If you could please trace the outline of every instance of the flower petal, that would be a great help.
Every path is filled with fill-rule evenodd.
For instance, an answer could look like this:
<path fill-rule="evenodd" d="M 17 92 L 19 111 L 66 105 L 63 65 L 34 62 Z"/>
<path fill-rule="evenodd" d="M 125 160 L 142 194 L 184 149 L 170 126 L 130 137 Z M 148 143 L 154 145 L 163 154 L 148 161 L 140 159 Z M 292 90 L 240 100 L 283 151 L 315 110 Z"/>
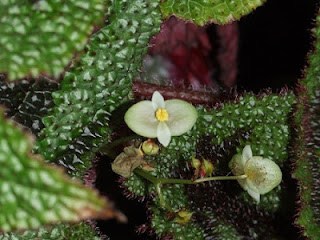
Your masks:
<path fill-rule="evenodd" d="M 246 145 L 243 150 L 242 152 L 243 160 L 244 161 L 243 164 L 245 164 L 251 157 L 252 159 L 252 151 L 250 145 Z"/>
<path fill-rule="evenodd" d="M 181 100 L 175 99 L 171 100 L 169 100 L 165 101 L 165 108 L 168 112 L 169 118 L 166 122 L 170 130 L 172 136 L 178 136 L 183 134 L 191 129 L 195 123 L 198 115 L 195 107 L 187 102 Z"/>
<path fill-rule="evenodd" d="M 248 187 L 247 191 L 249 195 L 257 201 L 258 204 L 260 201 L 260 194 L 259 193 L 254 191 L 249 188 Z"/>
<path fill-rule="evenodd" d="M 159 108 L 165 108 L 165 102 L 163 96 L 157 91 L 155 91 L 152 96 L 152 103 L 154 111 L 155 111 Z"/>
<path fill-rule="evenodd" d="M 142 101 L 135 104 L 129 108 L 124 117 L 124 119 L 129 128 L 133 131 L 139 135 L 150 138 L 156 138 L 157 136 L 157 131 L 158 121 L 155 116 L 155 112 L 153 108 L 153 105 L 151 101 Z"/>
<path fill-rule="evenodd" d="M 234 175 L 236 176 L 244 174 L 244 170 L 243 157 L 241 154 L 237 154 L 235 155 L 234 155 L 228 165 Z"/>
<path fill-rule="evenodd" d="M 282 178 L 282 174 L 280 168 L 276 163 L 271 160 L 259 156 L 255 156 L 248 160 L 244 169 L 245 173 L 247 176 L 246 180 L 248 187 L 252 190 L 261 194 L 264 194 L 270 191 L 281 183 Z"/>
<path fill-rule="evenodd" d="M 170 142 L 171 138 L 171 135 L 170 130 L 166 124 L 167 123 L 161 122 L 159 122 L 157 130 L 157 137 L 159 141 L 163 146 L 167 147 Z"/>

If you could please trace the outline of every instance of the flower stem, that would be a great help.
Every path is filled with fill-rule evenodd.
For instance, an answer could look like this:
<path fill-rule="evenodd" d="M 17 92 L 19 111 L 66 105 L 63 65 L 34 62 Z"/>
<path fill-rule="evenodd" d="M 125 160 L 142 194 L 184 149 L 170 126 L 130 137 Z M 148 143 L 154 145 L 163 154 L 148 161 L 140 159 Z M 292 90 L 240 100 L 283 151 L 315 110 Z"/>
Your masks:
<path fill-rule="evenodd" d="M 155 183 L 155 188 L 157 193 L 159 197 L 160 203 L 161 206 L 165 208 L 170 212 L 175 212 L 167 202 L 166 202 L 162 193 L 162 185 L 161 183 L 157 183 L 156 185 Z"/>
<path fill-rule="evenodd" d="M 144 170 L 140 168 L 135 168 L 133 172 L 149 181 L 154 184 L 157 185 L 155 184 L 161 183 L 157 180 L 159 179 L 155 177 L 151 175 L 151 174 Z"/>
<path fill-rule="evenodd" d="M 162 193 L 162 185 L 165 184 L 196 184 L 209 181 L 222 180 L 239 180 L 247 178 L 247 175 L 231 176 L 218 176 L 199 179 L 195 180 L 177 179 L 157 178 L 152 175 L 148 172 L 140 168 L 136 168 L 133 172 L 151 182 L 154 186 L 158 195 L 160 202 L 161 206 L 165 208 L 170 212 L 174 212 L 170 205 L 166 202 L 164 197 Z"/>
<path fill-rule="evenodd" d="M 134 171 L 134 173 L 135 173 L 149 181 L 154 184 L 154 186 L 158 195 L 160 201 L 160 205 L 165 208 L 170 212 L 174 212 L 174 211 L 168 203 L 166 202 L 162 193 L 162 182 L 160 181 L 161 179 L 155 177 L 151 175 L 151 174 L 144 170 L 140 168 L 136 168 Z"/>
<path fill-rule="evenodd" d="M 247 175 L 240 175 L 236 176 L 220 176 L 204 178 L 198 179 L 194 181 L 195 184 L 203 182 L 211 181 L 214 180 L 214 181 L 219 180 L 239 180 L 247 178 Z"/>
<path fill-rule="evenodd" d="M 158 181 L 163 184 L 171 184 L 169 183 L 174 184 L 194 184 L 196 183 L 192 180 L 178 179 L 173 179 L 159 178 Z"/>
<path fill-rule="evenodd" d="M 143 177 L 154 184 L 159 184 L 157 183 L 164 184 L 197 184 L 203 182 L 219 180 L 239 180 L 247 178 L 247 175 L 231 176 L 219 176 L 204 178 L 199 179 L 192 181 L 194 180 L 178 179 L 160 178 L 156 178 L 146 171 L 145 171 L 140 168 L 137 168 L 133 171 L 137 174 Z"/>

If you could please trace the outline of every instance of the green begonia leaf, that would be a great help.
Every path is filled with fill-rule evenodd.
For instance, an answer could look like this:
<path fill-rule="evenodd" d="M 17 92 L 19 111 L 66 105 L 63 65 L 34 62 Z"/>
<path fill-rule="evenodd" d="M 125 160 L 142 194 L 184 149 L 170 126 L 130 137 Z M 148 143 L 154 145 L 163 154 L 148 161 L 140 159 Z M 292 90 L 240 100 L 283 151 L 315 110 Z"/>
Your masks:
<path fill-rule="evenodd" d="M 56 0 L 40 1 L 12 0 L 1 0 L 0 5 L 0 72 L 8 73 L 9 80 L 21 78 L 27 75 L 37 76 L 41 73 L 46 73 L 55 77 L 59 75 L 70 61 L 75 52 L 82 50 L 87 40 L 88 36 L 93 30 L 94 24 L 97 24 L 103 18 L 104 10 L 103 0 L 94 0 L 90 1 L 82 0 L 72 0 L 68 1 Z"/>
<path fill-rule="evenodd" d="M 73 175 L 82 176 L 91 165 L 91 161 L 100 148 L 110 141 L 112 130 L 109 125 L 111 116 L 118 107 L 129 102 L 132 96 L 131 83 L 138 74 L 142 64 L 142 59 L 148 48 L 149 38 L 160 31 L 161 17 L 158 0 L 134 0 L 126 3 L 119 1 L 114 1 L 109 4 L 116 7 L 111 11 L 117 13 L 108 19 L 109 24 L 93 35 L 87 48 L 87 52 L 82 57 L 78 66 L 67 72 L 60 85 L 61 89 L 53 94 L 53 100 L 56 105 L 43 121 L 45 127 L 38 138 L 35 150 L 43 155 L 47 161 L 63 164 Z"/>
<path fill-rule="evenodd" d="M 35 240 L 33 239 L 42 240 L 99 240 L 102 238 L 99 238 L 94 230 L 90 228 L 90 226 L 84 222 L 76 224 L 58 224 L 51 227 L 42 227 L 36 230 L 29 230 L 22 233 L 5 233 L 0 236 L 0 240 Z"/>
<path fill-rule="evenodd" d="M 54 104 L 52 99 L 51 92 L 56 91 L 59 87 L 59 83 L 44 77 L 38 78 L 37 80 L 33 79 L 24 80 L 13 82 L 9 82 L 5 81 L 5 77 L 0 75 L 0 104 L 5 106 L 5 115 L 15 121 L 21 124 L 25 127 L 29 129 L 36 136 L 44 126 L 42 122 L 41 117 L 46 116 L 49 110 Z"/>
<path fill-rule="evenodd" d="M 320 233 L 320 213 L 319 209 L 320 195 L 319 181 L 320 177 L 320 116 L 320 60 L 320 11 L 317 17 L 317 25 L 313 30 L 315 39 L 314 50 L 308 57 L 309 66 L 305 70 L 305 76 L 300 82 L 298 101 L 295 114 L 294 113 L 297 138 L 294 145 L 296 166 L 293 176 L 298 180 L 299 190 L 299 212 L 297 215 L 296 223 L 302 230 L 304 236 L 309 239 L 319 239 Z"/>
<path fill-rule="evenodd" d="M 198 25 L 203 25 L 209 22 L 214 22 L 218 24 L 226 24 L 239 19 L 243 16 L 248 14 L 258 7 L 262 5 L 266 0 L 191 0 L 193 1 L 185 0 L 167 0 L 163 2 L 162 1 L 161 6 L 162 12 L 165 17 L 172 15 L 191 21 Z"/>
<path fill-rule="evenodd" d="M 0 120 L 0 162 L 1 166 L 0 171 L 0 231 L 10 231 L 16 229 L 36 228 L 41 225 L 61 221 L 78 221 L 82 219 L 113 216 L 113 211 L 110 210 L 106 201 L 98 196 L 94 191 L 81 185 L 77 182 L 70 179 L 59 169 L 55 167 L 47 165 L 41 161 L 40 157 L 29 153 L 32 147 L 28 138 L 15 126 L 1 117 Z"/>

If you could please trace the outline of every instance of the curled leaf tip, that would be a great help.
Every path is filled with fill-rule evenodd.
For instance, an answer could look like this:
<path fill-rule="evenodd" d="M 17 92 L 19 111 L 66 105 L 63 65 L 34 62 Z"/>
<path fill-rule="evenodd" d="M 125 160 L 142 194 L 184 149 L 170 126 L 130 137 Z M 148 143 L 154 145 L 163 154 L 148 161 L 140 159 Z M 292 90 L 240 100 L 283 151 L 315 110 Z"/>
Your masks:
<path fill-rule="evenodd" d="M 116 173 L 124 177 L 128 178 L 131 174 L 135 168 L 136 168 L 141 164 L 143 160 L 143 156 L 141 154 L 139 149 L 134 147 L 135 146 L 130 146 L 125 148 L 124 147 L 124 151 L 118 155 L 112 164 L 112 170 Z"/>

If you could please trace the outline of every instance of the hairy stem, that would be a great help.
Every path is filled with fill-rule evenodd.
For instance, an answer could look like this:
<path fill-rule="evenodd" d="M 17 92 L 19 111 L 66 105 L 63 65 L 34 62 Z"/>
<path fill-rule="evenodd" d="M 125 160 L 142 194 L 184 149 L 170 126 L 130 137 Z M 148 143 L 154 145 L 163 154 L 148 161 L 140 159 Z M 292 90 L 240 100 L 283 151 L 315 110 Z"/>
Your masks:
<path fill-rule="evenodd" d="M 154 184 L 196 184 L 209 181 L 224 180 L 239 180 L 247 178 L 247 175 L 231 176 L 219 176 L 204 178 L 199 179 L 195 180 L 182 179 L 156 178 L 146 171 L 141 169 L 142 168 L 136 168 L 133 172 L 143 177 Z"/>
<path fill-rule="evenodd" d="M 174 98 L 179 99 L 195 104 L 205 104 L 212 105 L 221 100 L 221 96 L 217 92 L 211 91 L 198 91 L 187 89 L 179 89 L 172 87 L 168 86 L 164 86 L 136 81 L 132 84 L 132 90 L 135 96 L 147 98 L 151 98 L 154 91 L 158 91 L 163 95 L 165 99 L 172 99 Z"/>
<path fill-rule="evenodd" d="M 156 186 L 155 187 L 157 194 L 158 194 L 161 206 L 165 208 L 170 212 L 175 212 L 167 202 L 166 202 L 162 193 L 162 184 L 158 183 L 154 185 Z"/>
<path fill-rule="evenodd" d="M 237 180 L 244 179 L 248 176 L 246 175 L 232 176 L 221 176 L 211 177 L 194 180 L 179 179 L 175 179 L 157 178 L 153 176 L 148 172 L 140 168 L 136 168 L 133 172 L 151 182 L 154 186 L 158 195 L 160 201 L 160 205 L 164 208 L 165 208 L 170 212 L 174 212 L 170 205 L 166 202 L 164 197 L 162 193 L 162 185 L 165 184 L 196 184 L 209 181 L 218 180 Z"/>
<path fill-rule="evenodd" d="M 155 184 L 155 185 L 159 183 L 158 179 L 146 171 L 140 168 L 135 168 L 133 172 L 149 181 L 154 184 Z"/>

